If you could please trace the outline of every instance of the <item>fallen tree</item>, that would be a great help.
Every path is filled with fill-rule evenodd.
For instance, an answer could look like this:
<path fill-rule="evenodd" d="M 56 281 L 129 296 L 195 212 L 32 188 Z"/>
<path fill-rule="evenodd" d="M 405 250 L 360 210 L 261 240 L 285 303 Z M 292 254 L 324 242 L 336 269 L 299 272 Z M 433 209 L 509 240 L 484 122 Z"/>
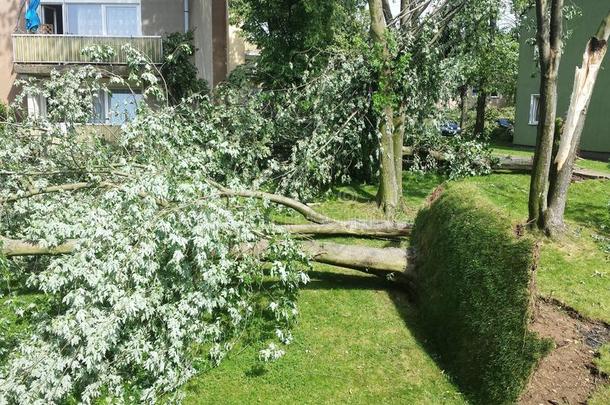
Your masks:
<path fill-rule="evenodd" d="M 492 162 L 492 169 L 495 171 L 506 171 L 527 172 L 531 172 L 533 165 L 533 158 L 525 157 L 503 156 L 498 156 L 496 160 Z M 610 174 L 605 173 L 593 170 L 575 167 L 573 172 L 573 176 L 584 179 L 610 179 Z M 425 152 L 438 161 L 444 161 L 448 159 L 447 155 L 443 152 L 431 150 Z M 415 153 L 412 147 L 403 147 L 403 156 L 411 156 Z"/>
<path fill-rule="evenodd" d="M 376 248 L 364 246 L 358 246 L 314 241 L 299 241 L 300 248 L 315 262 L 353 269 L 392 279 L 409 279 L 408 267 L 410 256 L 407 250 L 396 248 Z M 33 256 L 48 256 L 72 254 L 78 249 L 79 240 L 69 240 L 57 246 L 49 247 L 40 244 L 33 241 L 29 241 L 0 237 L 0 254 L 6 257 Z M 238 248 L 240 255 L 255 255 L 264 256 L 269 246 L 268 242 L 264 240 L 254 244 L 244 244 Z"/>

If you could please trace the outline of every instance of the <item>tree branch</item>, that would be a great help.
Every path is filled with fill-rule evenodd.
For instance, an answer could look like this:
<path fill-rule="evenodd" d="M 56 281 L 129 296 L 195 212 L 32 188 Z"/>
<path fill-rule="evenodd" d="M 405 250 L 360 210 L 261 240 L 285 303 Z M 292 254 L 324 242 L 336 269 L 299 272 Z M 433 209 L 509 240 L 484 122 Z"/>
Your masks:
<path fill-rule="evenodd" d="M 114 186 L 110 183 L 106 182 L 97 183 L 83 182 L 79 182 L 46 187 L 32 190 L 28 192 L 21 194 L 14 194 L 0 200 L 0 205 L 6 203 L 14 202 L 19 200 L 24 199 L 43 194 L 60 192 L 75 191 L 99 187 L 109 187 Z"/>
<path fill-rule="evenodd" d="M 409 236 L 412 230 L 412 224 L 394 223 L 371 223 L 356 221 L 343 221 L 341 222 L 322 224 L 309 224 L 287 225 L 282 225 L 282 229 L 291 234 L 336 236 L 338 235 L 347 236 L 376 237 L 385 238 Z"/>
<path fill-rule="evenodd" d="M 414 277 L 409 267 L 409 263 L 413 258 L 412 252 L 398 248 L 374 248 L 363 246 L 344 245 L 332 243 L 323 243 L 315 241 L 303 241 L 299 243 L 304 253 L 311 257 L 312 261 L 356 270 L 390 279 L 396 279 L 402 282 L 410 280 Z M 56 247 L 46 247 L 33 242 L 0 237 L 1 254 L 6 257 L 51 255 L 55 256 L 73 253 L 78 244 L 78 240 L 70 240 Z M 264 257 L 269 247 L 269 241 L 263 240 L 256 243 L 240 245 L 236 250 L 237 254 L 250 254 Z"/>

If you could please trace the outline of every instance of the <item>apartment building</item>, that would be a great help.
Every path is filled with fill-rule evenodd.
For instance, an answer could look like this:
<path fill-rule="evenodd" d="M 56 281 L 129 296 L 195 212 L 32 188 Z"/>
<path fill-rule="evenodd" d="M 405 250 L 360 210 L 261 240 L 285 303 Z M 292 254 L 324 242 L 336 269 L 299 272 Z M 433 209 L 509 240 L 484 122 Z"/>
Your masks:
<path fill-rule="evenodd" d="M 572 3 L 580 12 L 564 23 L 571 34 L 564 40 L 563 54 L 558 75 L 558 115 L 564 117 L 568 110 L 574 81 L 574 69 L 582 64 L 582 56 L 587 42 L 600 25 L 602 17 L 608 12 L 608 0 L 576 0 Z M 514 140 L 515 144 L 531 146 L 535 146 L 539 119 L 540 76 L 536 52 L 533 42 L 528 39 L 535 37 L 534 27 L 530 24 L 524 24 L 521 35 L 518 84 L 516 102 L 516 120 Z M 610 155 L 610 115 L 608 109 L 607 97 L 610 93 L 610 58 L 606 57 L 602 65 L 592 97 L 582 135 L 580 147 L 582 155 L 605 159 Z M 533 10 L 529 17 L 535 20 Z"/>
<path fill-rule="evenodd" d="M 29 2 L 25 0 L 1 0 L 0 5 L 0 102 L 9 103 L 17 90 L 13 84 L 17 77 L 29 76 L 46 77 L 52 70 L 88 63 L 81 53 L 81 48 L 96 44 L 113 46 L 117 51 L 127 42 L 142 52 L 154 63 L 161 63 L 163 54 L 162 43 L 163 36 L 175 32 L 194 31 L 197 51 L 194 57 L 200 76 L 212 86 L 226 78 L 229 69 L 237 65 L 244 58 L 238 51 L 244 44 L 234 35 L 229 39 L 228 9 L 227 0 L 41 0 L 37 11 L 41 24 L 36 33 L 27 32 L 24 27 L 25 15 Z M 121 103 L 127 94 L 118 88 L 100 102 L 101 115 L 115 103 Z M 33 113 L 44 113 L 46 100 L 28 99 L 28 110 Z M 112 63 L 112 68 L 118 71 L 126 64 L 126 57 L 118 51 Z"/>

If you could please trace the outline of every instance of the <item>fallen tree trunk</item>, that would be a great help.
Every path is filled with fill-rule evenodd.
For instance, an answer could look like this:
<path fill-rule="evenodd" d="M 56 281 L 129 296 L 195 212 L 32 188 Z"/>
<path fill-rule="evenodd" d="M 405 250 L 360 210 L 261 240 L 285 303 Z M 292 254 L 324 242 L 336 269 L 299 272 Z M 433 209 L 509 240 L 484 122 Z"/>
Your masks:
<path fill-rule="evenodd" d="M 333 265 L 352 269 L 392 279 L 398 279 L 409 278 L 407 270 L 411 256 L 406 250 L 397 248 L 375 248 L 363 246 L 345 245 L 333 243 L 325 243 L 314 241 L 301 241 L 300 245 L 303 251 L 315 262 Z M 34 242 L 0 237 L 1 251 L 2 255 L 6 257 L 56 255 L 72 254 L 78 245 L 78 240 L 70 240 L 56 247 L 47 247 Z M 264 240 L 257 243 L 241 246 L 238 250 L 240 254 L 247 254 L 264 255 L 268 247 L 268 241 Z"/>
<path fill-rule="evenodd" d="M 386 222 L 388 223 L 371 223 L 356 221 L 342 221 L 338 222 L 325 224 L 309 224 L 283 225 L 282 228 L 292 234 L 334 236 L 352 236 L 389 238 L 394 237 L 403 237 L 411 235 L 412 224 Z"/>
<path fill-rule="evenodd" d="M 73 252 L 77 246 L 78 240 L 70 240 L 60 245 L 53 247 L 49 247 L 30 241 L 12 239 L 0 237 L 0 252 L 4 257 L 27 256 L 61 255 L 65 254 L 69 254 Z"/>
<path fill-rule="evenodd" d="M 508 156 L 499 158 L 498 163 L 493 166 L 494 171 L 521 171 L 528 172 L 532 170 L 533 164 L 533 159 L 526 157 L 514 157 Z M 580 178 L 589 179 L 610 179 L 610 174 L 593 170 L 581 168 L 574 168 L 573 175 Z"/>
<path fill-rule="evenodd" d="M 498 161 L 491 166 L 494 171 L 517 171 L 530 172 L 533 167 L 533 159 L 528 157 L 520 157 L 507 156 L 503 157 L 497 157 Z M 580 178 L 589 179 L 610 179 L 610 174 L 593 170 L 580 168 L 574 168 L 573 175 Z M 447 160 L 447 156 L 443 153 L 438 151 L 427 151 L 435 160 L 442 161 Z M 403 156 L 412 156 L 414 153 L 413 148 L 409 147 L 403 147 Z"/>

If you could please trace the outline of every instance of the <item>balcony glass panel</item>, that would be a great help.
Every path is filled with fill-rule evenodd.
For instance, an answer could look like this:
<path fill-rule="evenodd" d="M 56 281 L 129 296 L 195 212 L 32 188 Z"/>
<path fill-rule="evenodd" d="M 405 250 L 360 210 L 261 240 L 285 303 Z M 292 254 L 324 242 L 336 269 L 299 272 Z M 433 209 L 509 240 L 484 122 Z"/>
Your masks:
<path fill-rule="evenodd" d="M 101 5 L 81 4 L 69 4 L 67 7 L 68 11 L 67 15 L 68 19 L 68 34 L 79 35 L 103 35 L 103 28 L 102 9 Z"/>
<path fill-rule="evenodd" d="M 114 36 L 135 36 L 139 35 L 137 6 L 106 6 L 106 27 L 107 35 Z"/>

